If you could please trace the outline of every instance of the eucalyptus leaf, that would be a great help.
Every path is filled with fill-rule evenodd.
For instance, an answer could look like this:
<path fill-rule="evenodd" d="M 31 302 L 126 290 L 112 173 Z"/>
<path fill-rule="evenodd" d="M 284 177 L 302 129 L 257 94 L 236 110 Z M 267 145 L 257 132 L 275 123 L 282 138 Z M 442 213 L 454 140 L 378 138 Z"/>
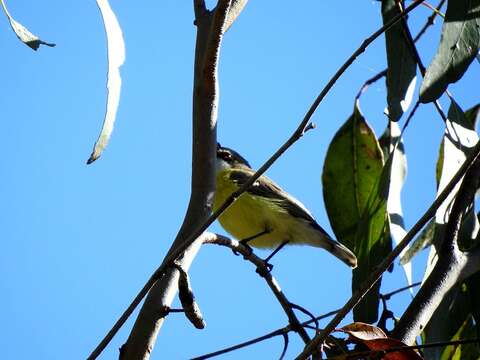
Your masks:
<path fill-rule="evenodd" d="M 390 121 L 398 121 L 403 114 L 408 108 L 412 99 L 416 81 L 416 61 L 412 55 L 412 51 L 404 33 L 402 22 L 398 22 L 385 32 L 387 60 L 388 67 L 386 77 L 388 114 Z M 382 11 L 383 23 L 385 24 L 400 13 L 396 0 L 382 0 Z"/>
<path fill-rule="evenodd" d="M 415 239 L 407 250 L 401 255 L 400 260 L 400 264 L 404 265 L 410 262 L 414 256 L 418 254 L 422 250 L 431 245 L 433 241 L 434 232 L 435 228 L 435 221 L 431 220 L 420 233 Z"/>
<path fill-rule="evenodd" d="M 423 331 L 423 343 L 428 343 L 444 341 L 452 339 L 462 326 L 467 319 L 471 318 L 471 312 L 468 295 L 464 286 L 457 284 L 448 293 L 444 298 L 433 314 L 430 320 Z M 440 359 L 446 347 L 436 347 L 432 348 L 424 349 L 425 359 Z"/>
<path fill-rule="evenodd" d="M 435 56 L 428 67 L 420 89 L 420 102 L 427 103 L 437 100 L 447 88 L 448 85 L 457 81 L 461 78 L 479 51 L 480 41 L 480 34 L 479 30 L 480 22 L 480 0 L 458 0 L 454 1 L 448 1 L 441 37 L 440 43 Z"/>
<path fill-rule="evenodd" d="M 407 162 L 403 140 L 401 138 L 401 131 L 397 122 L 390 121 L 386 129 L 379 140 L 385 158 L 387 159 L 392 155 L 392 161 L 390 179 L 390 184 L 388 196 L 387 208 L 389 219 L 390 234 L 397 245 L 403 239 L 406 234 L 401 201 L 401 193 L 407 172 Z M 404 270 L 408 285 L 412 285 L 412 267 L 411 263 L 407 262 L 401 265 Z M 408 250 L 408 247 L 401 252 L 400 257 Z M 409 290 L 413 293 L 412 289 Z"/>
<path fill-rule="evenodd" d="M 383 171 L 383 155 L 375 134 L 362 115 L 356 101 L 353 113 L 336 134 L 329 146 L 325 161 L 322 177 L 325 204 L 332 228 L 338 240 L 353 250 L 357 256 L 359 265 L 353 272 L 352 290 L 357 289 L 391 248 L 386 209 L 389 184 L 390 169 Z M 373 322 L 378 318 L 379 281 L 355 309 L 354 314 L 354 321 Z M 387 181 L 382 174 L 387 174 Z"/>
<path fill-rule="evenodd" d="M 38 37 L 32 33 L 25 27 L 20 23 L 15 20 L 10 14 L 5 4 L 5 0 L 0 0 L 1 5 L 7 17 L 11 27 L 20 41 L 21 41 L 32 49 L 36 51 L 41 45 L 45 45 L 53 48 L 56 44 L 46 42 L 42 40 Z"/>
<path fill-rule="evenodd" d="M 87 162 L 88 165 L 100 157 L 107 145 L 111 136 L 116 118 L 120 97 L 122 80 L 120 74 L 120 68 L 123 64 L 125 60 L 125 47 L 122 30 L 115 15 L 110 6 L 108 0 L 97 0 L 97 4 L 101 13 L 107 38 L 108 58 L 108 73 L 107 88 L 108 92 L 107 99 L 106 110 L 102 128 L 93 150 Z"/>
<path fill-rule="evenodd" d="M 441 192 L 462 165 L 472 149 L 478 141 L 478 136 L 474 129 L 475 122 L 470 117 L 475 115 L 475 111 L 471 111 L 468 119 L 458 104 L 453 100 L 451 100 L 445 131 L 440 148 L 439 159 L 437 162 L 437 177 L 438 187 L 437 194 Z M 450 208 L 459 188 L 459 183 L 450 193 L 447 198 L 438 209 L 435 216 L 435 229 L 433 241 L 435 246 L 431 247 L 424 276 L 424 280 L 426 279 L 436 263 L 436 246 L 442 243 L 445 225 L 448 221 Z M 476 231 L 474 226 L 471 230 L 471 234 Z M 441 177 L 438 179 L 439 173 Z"/>
<path fill-rule="evenodd" d="M 480 301 L 480 273 L 479 271 L 465 280 L 466 285 L 473 317 L 475 321 L 476 327 L 476 337 L 480 339 L 480 305 L 479 307 Z"/>
<path fill-rule="evenodd" d="M 472 343 L 462 344 L 456 345 L 446 346 L 442 352 L 440 360 L 476 360 L 480 359 L 480 348 L 478 344 Z M 475 326 L 471 316 L 468 316 L 451 339 L 453 341 L 475 338 Z"/>

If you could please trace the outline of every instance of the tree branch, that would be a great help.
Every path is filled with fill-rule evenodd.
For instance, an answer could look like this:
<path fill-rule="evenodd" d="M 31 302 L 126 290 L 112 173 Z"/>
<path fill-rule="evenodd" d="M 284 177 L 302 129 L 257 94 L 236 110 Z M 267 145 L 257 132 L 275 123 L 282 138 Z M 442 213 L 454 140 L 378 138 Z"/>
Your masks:
<path fill-rule="evenodd" d="M 250 249 L 238 241 L 227 237 L 213 234 L 211 234 L 212 236 L 204 238 L 204 243 L 208 243 L 220 245 L 228 247 L 242 255 L 245 259 L 249 261 L 257 267 L 257 273 L 264 278 L 270 288 L 277 299 L 288 318 L 291 329 L 298 333 L 306 345 L 310 340 L 310 338 L 293 311 L 292 306 L 281 289 L 278 283 L 267 267 L 264 260 L 255 255 Z"/>
<path fill-rule="evenodd" d="M 170 254 L 176 253 L 177 263 L 186 271 L 199 249 L 190 242 L 185 245 L 185 239 L 210 215 L 215 187 L 216 127 L 219 95 L 218 82 L 218 62 L 226 16 L 231 0 L 219 0 L 215 12 L 208 12 L 203 1 L 195 0 L 194 5 L 197 29 L 197 37 L 195 57 L 194 85 L 193 96 L 193 115 L 192 174 L 190 202 L 183 223 L 175 240 L 162 264 L 164 268 L 163 272 L 155 271 L 159 279 L 150 290 L 127 341 L 122 348 L 120 356 L 121 360 L 140 359 L 149 359 L 152 350 L 164 319 L 161 309 L 170 305 L 178 289 L 178 270 L 169 266 L 171 262 Z M 181 246 L 181 251 L 177 250 Z"/>
<path fill-rule="evenodd" d="M 453 286 L 480 269 L 480 265 L 478 261 L 480 254 L 480 249 L 475 249 L 471 252 L 462 252 L 458 246 L 458 237 L 461 224 L 467 208 L 473 201 L 475 193 L 478 188 L 480 176 L 480 158 L 477 158 L 465 176 L 457 195 L 450 214 L 449 220 L 446 226 L 444 239 L 438 252 L 438 260 L 435 266 L 415 297 L 408 307 L 395 327 L 392 336 L 408 344 L 412 344 L 430 319 L 432 315 L 446 294 Z"/>
<path fill-rule="evenodd" d="M 415 236 L 427 223 L 435 214 L 436 211 L 462 178 L 471 165 L 478 157 L 480 153 L 480 141 L 472 150 L 472 152 L 448 184 L 435 200 L 425 213 L 410 230 L 401 241 L 383 261 L 379 264 L 377 268 L 352 296 L 337 314 L 330 322 L 321 333 L 316 336 L 305 348 L 302 353 L 298 355 L 297 359 L 306 359 L 327 337 L 336 327 L 341 321 L 357 304 L 373 286 L 381 276 L 389 267 L 395 259 Z"/>
<path fill-rule="evenodd" d="M 292 329 L 290 325 L 282 328 L 277 329 L 266 334 L 241 343 L 219 350 L 203 355 L 190 359 L 192 360 L 202 360 L 225 354 L 226 353 L 264 341 L 277 336 L 288 334 Z M 305 327 L 309 327 L 311 323 L 316 323 L 321 320 L 332 316 L 336 314 L 339 310 L 334 310 L 309 320 L 301 323 L 301 326 Z M 388 301 L 391 297 L 395 295 L 411 288 L 412 287 L 420 285 L 420 283 L 416 283 L 409 286 L 407 286 L 394 290 L 393 291 L 382 295 L 382 298 Z M 315 326 L 314 328 L 317 332 L 319 328 Z"/>
<path fill-rule="evenodd" d="M 300 124 L 290 137 L 257 171 L 245 184 L 230 196 L 220 208 L 202 222 L 192 224 L 190 220 L 194 217 L 187 216 L 177 237 L 164 260 L 116 323 L 92 354 L 98 356 L 111 340 L 118 330 L 132 313 L 155 282 L 166 274 L 167 269 L 171 268 L 170 264 L 182 254 L 239 196 L 244 192 L 288 149 L 311 127 L 310 120 L 321 102 L 336 82 L 361 53 L 362 54 L 371 43 L 408 13 L 421 4 L 423 0 L 416 0 L 406 8 L 404 12 L 396 16 L 388 23 L 383 26 L 363 42 L 360 46 L 337 71 L 322 90 L 309 109 Z M 204 211 L 209 210 L 210 206 L 203 206 L 204 202 L 195 202 L 196 198 L 202 200 L 202 196 L 198 196 L 193 190 L 195 186 L 195 178 L 203 178 L 206 173 L 206 179 L 213 177 L 213 171 L 206 171 L 212 167 L 212 162 L 215 158 L 213 146 L 216 150 L 216 142 L 212 146 L 212 139 L 217 137 L 211 134 L 217 129 L 212 125 L 209 137 L 203 142 L 196 136 L 195 125 L 199 123 L 194 119 L 192 169 L 192 193 L 187 214 L 188 215 L 192 206 L 195 207 L 202 206 Z M 204 30 L 211 20 L 211 15 L 196 19 L 196 23 L 198 31 L 197 35 L 195 69 L 194 96 L 194 118 L 201 117 L 200 110 L 196 110 L 196 100 L 199 96 L 198 82 L 200 78 L 198 69 L 200 65 L 199 55 L 204 53 L 205 42 L 199 40 L 209 33 Z M 202 165 L 207 168 L 197 176 L 195 169 Z M 208 159 L 204 165 L 197 161 L 197 155 Z M 210 113 L 215 113 L 212 105 Z M 208 153 L 211 157 L 205 156 Z M 212 124 L 216 124 L 216 119 Z"/>
<path fill-rule="evenodd" d="M 243 10 L 246 5 L 248 1 L 249 0 L 232 0 L 231 5 L 227 14 L 227 17 L 225 23 L 225 32 L 227 31 Z"/>

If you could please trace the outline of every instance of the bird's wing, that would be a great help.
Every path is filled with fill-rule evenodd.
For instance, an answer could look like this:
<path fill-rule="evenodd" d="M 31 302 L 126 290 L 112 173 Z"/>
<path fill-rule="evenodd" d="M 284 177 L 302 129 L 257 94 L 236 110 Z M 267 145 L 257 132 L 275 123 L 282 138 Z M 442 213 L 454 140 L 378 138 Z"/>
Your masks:
<path fill-rule="evenodd" d="M 304 220 L 323 233 L 327 236 L 330 237 L 317 223 L 311 214 L 302 203 L 280 188 L 276 183 L 262 175 L 259 179 L 257 179 L 247 191 L 250 194 L 267 198 L 274 201 L 291 215 Z M 236 170 L 232 170 L 229 178 L 240 186 L 244 184 L 254 174 L 253 170 L 242 169 L 241 171 Z"/>

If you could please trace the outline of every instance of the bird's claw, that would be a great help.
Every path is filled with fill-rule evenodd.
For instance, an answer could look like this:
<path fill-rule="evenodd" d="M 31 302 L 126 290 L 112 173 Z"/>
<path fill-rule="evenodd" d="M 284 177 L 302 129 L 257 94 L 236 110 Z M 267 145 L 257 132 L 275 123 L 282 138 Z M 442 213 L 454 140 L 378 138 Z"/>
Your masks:
<path fill-rule="evenodd" d="M 247 250 L 247 254 L 244 255 L 244 259 L 245 258 L 253 253 L 253 251 L 252 247 L 248 245 L 248 243 L 249 239 L 245 240 L 242 240 L 238 242 L 243 245 Z M 232 249 L 233 253 L 237 256 L 240 255 L 239 252 L 234 249 Z"/>
<path fill-rule="evenodd" d="M 273 270 L 273 265 L 267 261 L 265 260 L 263 260 L 263 267 L 258 266 L 256 270 L 256 271 L 259 275 L 263 277 L 268 274 Z"/>

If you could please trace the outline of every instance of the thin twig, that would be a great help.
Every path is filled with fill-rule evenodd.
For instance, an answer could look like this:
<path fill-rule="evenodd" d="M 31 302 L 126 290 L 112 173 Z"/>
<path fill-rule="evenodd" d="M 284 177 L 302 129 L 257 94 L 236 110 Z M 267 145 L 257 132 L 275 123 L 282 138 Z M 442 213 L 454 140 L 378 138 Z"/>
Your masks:
<path fill-rule="evenodd" d="M 389 293 L 384 294 L 380 295 L 387 300 L 389 300 L 391 297 L 392 296 L 409 289 L 417 286 L 421 285 L 421 282 L 417 282 L 410 285 L 400 288 Z"/>
<path fill-rule="evenodd" d="M 262 175 L 266 172 L 276 160 L 298 140 L 302 137 L 308 127 L 311 118 L 321 102 L 331 89 L 336 82 L 350 66 L 358 56 L 362 54 L 371 43 L 408 13 L 422 3 L 422 0 L 417 0 L 407 7 L 403 13 L 397 15 L 388 23 L 383 26 L 364 41 L 360 46 L 345 62 L 337 71 L 322 90 L 315 100 L 299 125 L 290 137 L 250 178 L 238 190 L 231 194 L 221 206 L 180 244 L 168 254 L 162 263 L 155 271 L 131 303 L 97 347 L 92 353 L 90 359 L 95 359 L 108 344 L 123 325 L 158 279 L 162 277 L 166 269 L 170 267 L 171 262 L 180 256 L 193 242 L 197 238 L 242 194 Z"/>
<path fill-rule="evenodd" d="M 252 250 L 240 242 L 221 235 L 212 234 L 204 238 L 204 244 L 214 244 L 228 247 L 242 255 L 244 259 L 248 260 L 257 267 L 257 273 L 262 277 L 263 277 L 272 291 L 289 319 L 289 323 L 292 329 L 297 332 L 305 343 L 306 344 L 311 340 L 304 328 L 296 316 L 293 310 L 294 306 L 290 303 L 285 295 L 282 291 L 278 283 L 269 270 L 264 260 L 255 255 Z"/>
<path fill-rule="evenodd" d="M 386 271 L 403 250 L 415 236 L 427 223 L 435 214 L 437 210 L 464 175 L 471 165 L 480 154 L 480 141 L 472 150 L 472 152 L 452 178 L 448 185 L 443 190 L 424 214 L 403 238 L 402 240 L 377 267 L 355 293 L 351 297 L 337 314 L 330 322 L 321 333 L 316 336 L 305 348 L 302 353 L 298 355 L 297 359 L 306 359 L 326 338 L 338 325 L 341 321 L 358 303 L 368 292 L 380 278 L 382 274 Z"/>
<path fill-rule="evenodd" d="M 439 12 L 446 0 L 440 0 L 440 1 L 432 13 L 428 18 L 426 23 L 425 23 L 421 29 L 417 34 L 414 39 L 414 42 L 417 42 L 424 34 L 428 28 L 434 24 L 434 21 Z"/>
<path fill-rule="evenodd" d="M 434 21 L 437 15 L 439 10 L 443 5 L 446 0 L 440 0 L 440 1 L 436 8 L 428 18 L 426 22 L 420 30 L 415 37 L 413 41 L 415 43 L 422 37 L 430 26 L 434 24 Z M 384 69 L 364 82 L 356 96 L 357 101 L 361 96 L 367 89 L 371 85 L 382 78 L 387 75 L 388 68 Z"/>
<path fill-rule="evenodd" d="M 190 359 L 193 360 L 202 360 L 211 358 L 249 346 L 272 338 L 278 336 L 283 335 L 292 331 L 291 326 L 287 324 L 287 326 L 277 329 L 266 334 L 241 343 L 222 349 L 197 357 Z M 318 316 L 313 319 L 300 323 L 304 327 L 309 327 L 311 323 L 316 323 L 319 321 L 332 316 L 336 314 L 340 309 L 337 309 L 324 314 Z M 409 287 L 403 287 L 403 288 L 396 290 L 384 295 L 390 297 L 404 291 L 409 289 Z M 310 328 L 315 330 L 318 329 L 318 325 Z M 416 284 L 412 284 L 412 286 L 416 286 L 418 283 Z"/>
<path fill-rule="evenodd" d="M 419 68 L 421 74 L 423 78 L 425 77 L 426 69 L 422 61 L 414 40 L 411 33 L 405 18 L 402 18 L 401 21 L 402 26 L 404 35 L 407 42 L 411 50 L 413 56 Z M 443 111 L 440 104 L 438 100 L 436 100 L 433 102 L 437 111 L 445 124 L 447 120 L 447 117 Z M 397 5 L 402 12 L 401 4 L 399 1 Z"/>

